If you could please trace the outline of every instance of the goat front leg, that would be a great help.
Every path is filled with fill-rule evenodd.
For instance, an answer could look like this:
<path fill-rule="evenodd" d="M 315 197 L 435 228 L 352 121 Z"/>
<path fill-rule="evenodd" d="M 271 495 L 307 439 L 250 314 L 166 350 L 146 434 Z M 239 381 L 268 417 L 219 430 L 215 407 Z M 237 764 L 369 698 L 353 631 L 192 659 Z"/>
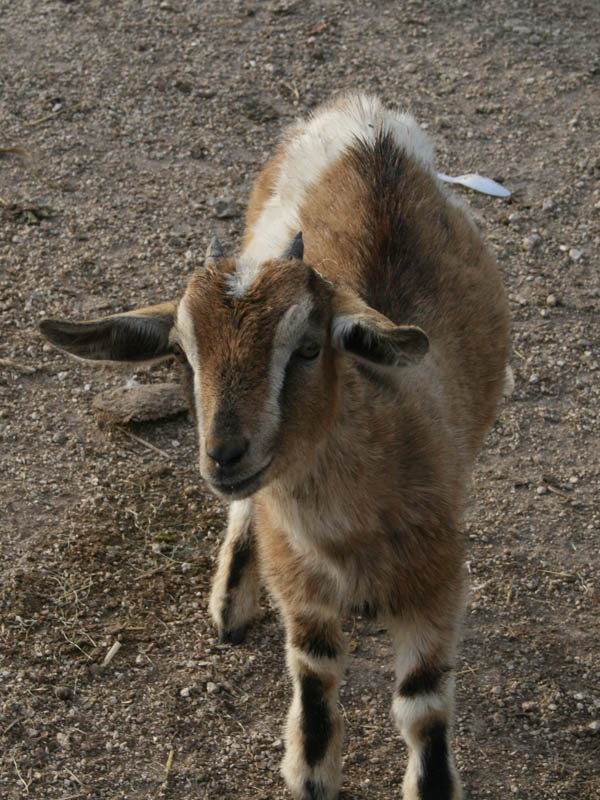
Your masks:
<path fill-rule="evenodd" d="M 394 648 L 397 683 L 392 706 L 392 717 L 408 746 L 409 758 L 403 785 L 403 800 L 460 800 L 462 793 L 450 746 L 450 737 L 454 706 L 454 678 L 453 667 L 455 656 L 456 628 L 444 630 L 416 620 L 412 623 L 395 620 L 391 627 Z"/>
<path fill-rule="evenodd" d="M 286 730 L 286 751 L 282 766 L 282 774 L 295 800 L 334 800 L 338 794 L 341 772 L 341 748 L 343 733 L 343 724 L 338 708 L 338 692 L 344 666 L 346 649 L 345 642 L 337 616 L 324 616 L 321 609 L 312 613 L 292 614 L 284 610 L 287 634 L 287 659 L 294 686 L 293 700 L 288 715 Z"/>
<path fill-rule="evenodd" d="M 218 629 L 220 640 L 234 644 L 240 644 L 243 640 L 248 626 L 257 613 L 260 590 L 260 579 L 258 569 L 253 527 L 253 508 L 252 499 L 231 502 L 226 536 L 219 552 L 217 569 L 213 579 L 209 608 L 212 617 Z"/>

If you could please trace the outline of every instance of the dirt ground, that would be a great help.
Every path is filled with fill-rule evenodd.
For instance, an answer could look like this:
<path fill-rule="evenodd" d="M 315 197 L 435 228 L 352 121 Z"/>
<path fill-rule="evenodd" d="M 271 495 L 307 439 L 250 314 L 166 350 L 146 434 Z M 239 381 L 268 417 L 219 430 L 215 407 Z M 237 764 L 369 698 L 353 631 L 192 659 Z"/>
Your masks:
<path fill-rule="evenodd" d="M 131 0 L 0 0 L 0 475 L 0 798 L 123 800 L 241 798 L 272 800 L 287 797 L 279 773 L 282 725 L 290 696 L 279 619 L 265 597 L 263 616 L 239 648 L 218 644 L 207 614 L 208 589 L 223 522 L 223 507 L 205 491 L 196 469 L 194 432 L 187 416 L 117 428 L 99 424 L 91 402 L 100 391 L 132 382 L 165 382 L 173 377 L 168 367 L 134 375 L 98 370 L 69 360 L 44 344 L 36 327 L 42 316 L 92 317 L 177 296 L 215 232 L 230 250 L 238 244 L 250 185 L 285 125 L 340 89 L 359 87 L 410 109 L 436 140 L 439 169 L 454 175 L 474 171 L 500 180 L 514 192 L 507 201 L 457 190 L 468 200 L 500 264 L 512 307 L 515 391 L 503 406 L 478 463 L 467 520 L 471 590 L 459 663 L 455 747 L 467 798 L 600 799 L 599 435 L 600 61 L 600 9 L 598 3 L 532 0 L 371 2 Z M 359 617 L 346 621 L 352 650 L 341 700 L 346 726 L 343 800 L 399 798 L 405 754 L 388 716 L 393 679 L 386 632 Z"/>

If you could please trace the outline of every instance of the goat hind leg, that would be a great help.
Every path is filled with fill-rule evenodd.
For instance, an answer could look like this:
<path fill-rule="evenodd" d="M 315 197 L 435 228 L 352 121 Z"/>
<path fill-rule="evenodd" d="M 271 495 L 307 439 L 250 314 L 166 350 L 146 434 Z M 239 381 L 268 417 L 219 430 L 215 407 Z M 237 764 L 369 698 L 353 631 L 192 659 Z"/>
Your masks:
<path fill-rule="evenodd" d="M 260 590 L 260 580 L 257 563 L 253 526 L 253 511 L 252 500 L 233 501 L 230 507 L 226 537 L 220 548 L 217 569 L 213 579 L 209 606 L 211 615 L 217 627 L 220 640 L 234 644 L 240 644 L 243 640 L 248 626 L 257 613 Z"/>
<path fill-rule="evenodd" d="M 454 708 L 454 679 L 453 666 L 455 655 L 456 629 L 443 630 L 424 623 L 407 624 L 396 620 L 391 629 L 394 645 L 397 682 L 392 705 L 392 717 L 408 746 L 409 758 L 403 785 L 403 800 L 461 800 L 461 788 L 450 746 L 450 737 Z"/>

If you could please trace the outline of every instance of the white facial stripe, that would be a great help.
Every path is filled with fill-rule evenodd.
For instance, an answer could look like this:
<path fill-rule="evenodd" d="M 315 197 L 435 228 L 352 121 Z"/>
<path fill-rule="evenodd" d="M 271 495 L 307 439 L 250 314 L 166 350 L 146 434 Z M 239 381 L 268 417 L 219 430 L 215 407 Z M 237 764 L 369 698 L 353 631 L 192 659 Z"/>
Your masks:
<path fill-rule="evenodd" d="M 188 305 L 187 293 L 180 302 L 177 309 L 173 335 L 180 343 L 194 371 L 199 371 L 199 360 L 196 337 L 193 321 Z"/>
<path fill-rule="evenodd" d="M 309 316 L 313 308 L 313 303 L 310 295 L 305 295 L 298 303 L 290 307 L 285 313 L 278 324 L 274 337 L 269 374 L 269 392 L 266 400 L 264 415 L 266 428 L 273 430 L 279 423 L 280 416 L 279 405 L 279 397 L 283 384 L 286 366 L 302 335 L 306 330 Z"/>
<path fill-rule="evenodd" d="M 203 412 L 201 401 L 200 372 L 200 362 L 197 343 L 197 339 L 192 317 L 188 305 L 187 294 L 185 294 L 178 306 L 176 314 L 176 319 L 172 335 L 174 338 L 178 340 L 185 353 L 189 363 L 192 368 L 194 377 L 194 392 L 196 404 L 196 412 L 200 433 L 202 428 Z"/>

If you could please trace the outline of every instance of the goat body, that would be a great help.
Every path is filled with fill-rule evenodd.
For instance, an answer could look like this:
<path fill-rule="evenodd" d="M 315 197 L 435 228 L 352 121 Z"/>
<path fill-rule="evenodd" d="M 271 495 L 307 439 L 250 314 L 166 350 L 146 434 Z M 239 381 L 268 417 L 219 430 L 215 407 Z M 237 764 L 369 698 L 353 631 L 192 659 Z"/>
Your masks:
<path fill-rule="evenodd" d="M 470 471 L 501 394 L 508 352 L 508 313 L 498 271 L 471 220 L 434 172 L 432 146 L 410 116 L 386 111 L 375 98 L 350 94 L 318 110 L 310 120 L 293 125 L 257 180 L 247 211 L 247 226 L 240 257 L 227 260 L 217 247 L 205 267 L 194 272 L 181 301 L 86 323 L 44 322 L 41 329 L 55 344 L 82 357 L 113 360 L 148 360 L 177 355 L 199 436 L 201 473 L 214 490 L 231 502 L 228 528 L 213 585 L 209 607 L 223 639 L 238 643 L 257 611 L 261 580 L 265 581 L 283 613 L 294 696 L 288 717 L 283 775 L 294 797 L 304 800 L 333 800 L 340 783 L 342 724 L 336 702 L 346 649 L 340 621 L 352 608 L 378 614 L 391 630 L 397 679 L 391 713 L 410 750 L 404 785 L 404 800 L 457 800 L 461 790 L 450 750 L 455 652 L 464 599 L 463 546 L 459 525 Z"/>

